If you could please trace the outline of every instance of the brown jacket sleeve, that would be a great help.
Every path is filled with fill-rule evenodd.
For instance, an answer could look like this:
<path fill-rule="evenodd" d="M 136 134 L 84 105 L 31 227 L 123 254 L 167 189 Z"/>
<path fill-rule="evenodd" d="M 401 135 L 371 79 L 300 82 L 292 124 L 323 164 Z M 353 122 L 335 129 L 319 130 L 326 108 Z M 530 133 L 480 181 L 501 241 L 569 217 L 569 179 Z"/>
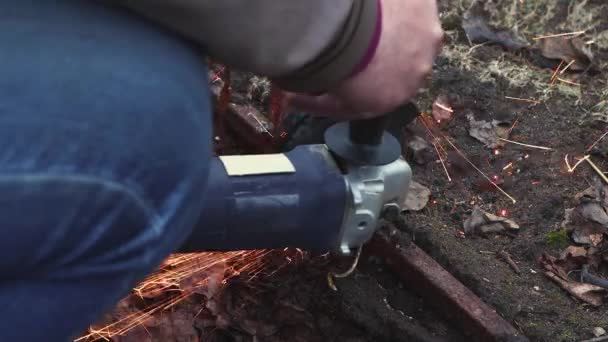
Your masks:
<path fill-rule="evenodd" d="M 377 22 L 377 0 L 103 0 L 124 6 L 177 32 L 198 44 L 213 58 L 229 65 L 273 78 L 286 90 L 304 92 L 321 92 L 335 85 L 349 75 L 366 53 Z"/>

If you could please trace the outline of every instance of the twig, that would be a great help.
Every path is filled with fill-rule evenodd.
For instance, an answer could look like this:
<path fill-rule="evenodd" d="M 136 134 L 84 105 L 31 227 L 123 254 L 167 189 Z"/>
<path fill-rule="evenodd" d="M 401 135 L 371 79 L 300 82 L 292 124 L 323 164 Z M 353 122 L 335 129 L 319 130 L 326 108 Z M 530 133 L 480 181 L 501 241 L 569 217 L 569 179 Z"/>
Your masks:
<path fill-rule="evenodd" d="M 551 84 L 550 82 L 551 87 L 553 86 L 555 79 L 561 68 L 561 67 L 563 64 L 564 63 L 562 59 L 560 62 L 560 63 L 555 70 L 552 75 L 550 80 Z"/>
<path fill-rule="evenodd" d="M 581 84 L 576 82 L 571 81 L 558 77 L 556 77 L 557 80 L 564 83 L 571 85 L 578 86 L 582 85 Z"/>
<path fill-rule="evenodd" d="M 608 136 L 608 131 L 606 132 L 599 137 L 601 138 L 599 138 L 590 146 L 589 147 L 587 150 L 588 153 L 593 147 L 595 147 L 607 134 Z"/>
<path fill-rule="evenodd" d="M 583 265 L 581 275 L 581 282 L 590 284 L 598 286 L 603 288 L 608 289 L 608 279 L 601 278 L 596 276 L 589 273 L 589 265 Z"/>
<path fill-rule="evenodd" d="M 441 163 L 447 177 L 448 181 L 449 182 L 453 181 L 452 180 L 442 157 L 437 147 L 436 142 L 433 141 L 432 143 L 436 151 L 438 157 Z"/>
<path fill-rule="evenodd" d="M 594 297 L 592 298 L 588 296 L 586 297 L 584 293 L 576 290 L 576 286 L 580 283 L 569 280 L 565 280 L 551 271 L 545 271 L 544 274 L 550 279 L 559 285 L 563 289 L 569 293 L 576 298 L 582 301 L 590 304 L 596 307 L 601 306 L 601 296 L 599 299 Z M 595 286 L 590 284 L 589 284 L 586 286 Z"/>
<path fill-rule="evenodd" d="M 566 154 L 564 158 L 567 168 L 567 169 L 569 173 L 573 173 L 576 168 L 577 168 L 579 164 L 586 160 L 591 156 L 589 155 L 585 155 L 582 159 L 578 159 L 574 166 L 570 166 L 570 164 L 568 160 L 568 154 Z"/>
<path fill-rule="evenodd" d="M 539 36 L 533 38 L 533 40 L 538 40 L 542 39 L 559 37 L 566 36 L 577 36 L 585 33 L 587 31 L 581 31 L 571 32 L 565 33 L 555 34 Z"/>
<path fill-rule="evenodd" d="M 583 342 L 597 342 L 608 341 L 608 335 L 604 335 L 606 336 L 602 336 L 586 340 L 580 341 Z"/>
<path fill-rule="evenodd" d="M 574 59 L 572 60 L 570 61 L 572 62 L 570 62 L 558 73 L 563 74 L 564 74 L 571 65 L 577 61 Z"/>
<path fill-rule="evenodd" d="M 527 99 L 515 97 L 505 96 L 506 99 L 508 99 L 520 101 L 527 102 L 535 104 L 539 104 L 540 102 L 540 101 L 533 99 Z"/>
<path fill-rule="evenodd" d="M 517 274 L 521 274 L 521 271 L 517 264 L 514 262 L 510 254 L 505 251 L 502 251 L 498 253 L 497 256 L 508 264 Z"/>
<path fill-rule="evenodd" d="M 354 272 L 359 261 L 362 249 L 362 247 L 359 247 L 355 258 L 353 262 L 353 263 L 349 269 L 342 273 L 328 272 L 327 277 L 328 286 L 333 290 L 337 292 L 337 288 L 334 281 L 334 278 L 343 278 L 347 277 Z"/>
<path fill-rule="evenodd" d="M 479 47 L 484 46 L 488 44 L 489 44 L 489 42 L 485 42 L 483 43 L 477 44 L 471 47 L 467 53 L 466 55 L 470 55 L 473 51 L 474 50 Z M 473 43 L 469 41 L 470 45 L 471 44 Z"/>
<path fill-rule="evenodd" d="M 523 146 L 533 148 L 544 150 L 552 150 L 552 148 L 541 146 L 527 144 L 514 141 L 502 138 L 500 138 L 498 139 L 506 142 Z"/>
<path fill-rule="evenodd" d="M 597 166 L 591 159 L 590 157 L 589 157 L 585 159 L 589 165 L 593 168 L 602 179 L 608 184 L 608 178 Z"/>

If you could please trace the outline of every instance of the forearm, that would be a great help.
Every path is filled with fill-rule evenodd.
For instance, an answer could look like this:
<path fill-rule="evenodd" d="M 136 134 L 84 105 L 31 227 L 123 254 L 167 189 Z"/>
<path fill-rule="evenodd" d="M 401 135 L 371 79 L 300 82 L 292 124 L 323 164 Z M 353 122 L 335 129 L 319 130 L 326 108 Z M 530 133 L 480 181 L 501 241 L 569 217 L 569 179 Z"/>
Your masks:
<path fill-rule="evenodd" d="M 366 53 L 374 35 L 378 18 L 377 0 L 317 0 L 295 1 L 259 0 L 125 0 L 121 1 L 105 0 L 120 4 L 173 30 L 202 46 L 210 56 L 232 66 L 273 78 L 287 90 L 306 92 L 320 92 L 332 87 L 348 76 L 357 66 Z"/>

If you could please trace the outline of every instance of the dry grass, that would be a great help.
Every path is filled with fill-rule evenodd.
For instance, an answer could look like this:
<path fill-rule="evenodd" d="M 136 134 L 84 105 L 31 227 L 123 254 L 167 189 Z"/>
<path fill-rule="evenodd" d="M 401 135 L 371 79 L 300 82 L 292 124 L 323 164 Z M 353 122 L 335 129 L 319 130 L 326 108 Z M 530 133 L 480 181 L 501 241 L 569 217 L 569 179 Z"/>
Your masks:
<path fill-rule="evenodd" d="M 569 0 L 567 8 L 567 17 L 561 21 L 557 19 L 564 14 L 564 2 L 557 0 L 522 1 L 518 0 L 504 1 L 500 0 L 483 1 L 484 7 L 490 15 L 489 22 L 495 27 L 509 29 L 531 42 L 533 37 L 545 34 L 586 30 L 586 38 L 602 50 L 608 48 L 608 30 L 601 31 L 598 29 L 606 19 L 602 17 L 608 4 L 596 5 L 590 4 L 588 0 Z M 474 50 L 479 46 L 470 46 L 456 43 L 466 40 L 459 25 L 452 23 L 446 26 L 446 42 L 442 55 L 453 67 L 478 74 L 480 81 L 494 83 L 501 78 L 506 79 L 514 89 L 532 89 L 536 94 L 536 98 L 542 101 L 554 96 L 572 99 L 577 106 L 582 104 L 582 91 L 589 91 L 580 87 L 558 82 L 549 87 L 550 71 L 520 61 L 510 53 L 503 53 L 497 59 L 487 62 L 475 58 Z M 608 122 L 608 86 L 598 90 L 591 90 L 599 100 L 591 106 L 581 108 L 581 112 L 591 114 L 587 117 Z M 473 1 L 469 0 L 459 0 L 441 15 L 446 19 L 460 18 Z M 599 64 L 604 71 L 608 68 L 608 63 Z"/>

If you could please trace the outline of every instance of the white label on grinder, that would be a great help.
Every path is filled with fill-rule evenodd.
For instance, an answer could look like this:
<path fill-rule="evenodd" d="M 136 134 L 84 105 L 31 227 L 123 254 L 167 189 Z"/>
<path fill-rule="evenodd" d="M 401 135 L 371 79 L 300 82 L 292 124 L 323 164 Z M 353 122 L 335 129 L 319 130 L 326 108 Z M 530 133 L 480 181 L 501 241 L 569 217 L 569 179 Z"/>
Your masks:
<path fill-rule="evenodd" d="M 220 156 L 219 158 L 223 164 L 229 176 L 241 176 L 267 174 L 294 173 L 295 169 L 293 165 L 286 155 L 282 154 L 264 154 L 262 155 L 246 155 Z"/>

